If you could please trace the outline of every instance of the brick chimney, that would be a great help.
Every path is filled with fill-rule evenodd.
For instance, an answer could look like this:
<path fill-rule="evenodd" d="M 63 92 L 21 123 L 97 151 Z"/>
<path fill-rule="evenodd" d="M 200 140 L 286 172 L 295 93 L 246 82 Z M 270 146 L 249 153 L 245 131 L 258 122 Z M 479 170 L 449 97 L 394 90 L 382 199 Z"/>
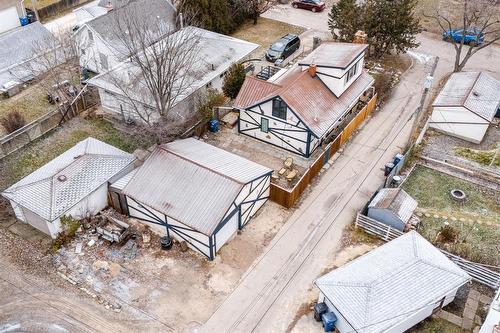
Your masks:
<path fill-rule="evenodd" d="M 310 66 L 309 64 L 308 72 L 311 77 L 315 77 L 316 75 L 316 70 L 317 66 L 315 64 L 311 64 Z"/>

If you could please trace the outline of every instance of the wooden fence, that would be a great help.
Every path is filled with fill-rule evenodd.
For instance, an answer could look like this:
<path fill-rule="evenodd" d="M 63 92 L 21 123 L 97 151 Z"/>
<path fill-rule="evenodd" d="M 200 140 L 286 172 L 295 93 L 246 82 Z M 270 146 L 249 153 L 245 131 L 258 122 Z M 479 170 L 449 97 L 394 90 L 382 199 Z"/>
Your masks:
<path fill-rule="evenodd" d="M 292 189 L 287 189 L 282 187 L 277 184 L 271 183 L 270 188 L 270 200 L 290 209 L 297 201 L 303 192 L 322 168 L 329 160 L 350 137 L 363 122 L 376 106 L 377 97 L 376 93 L 363 108 L 345 127 L 336 137 L 332 142 L 328 144 L 323 152 L 312 164 L 306 171 Z"/>
<path fill-rule="evenodd" d="M 62 121 L 68 120 L 74 117 L 83 111 L 95 106 L 96 102 L 87 102 L 85 95 L 85 87 L 78 95 L 63 111 L 56 109 L 11 133 L 6 135 L 0 139 L 0 159 L 1 159 L 20 149 L 36 139 L 47 133 L 60 125 Z"/>
<path fill-rule="evenodd" d="M 443 250 L 439 250 L 451 260 L 470 275 L 472 279 L 491 288 L 496 289 L 500 287 L 500 273 L 493 271 L 485 265 L 467 260 Z M 355 223 L 355 226 L 360 228 L 369 234 L 373 235 L 385 241 L 390 241 L 404 234 L 400 231 L 366 216 L 358 212 Z"/>

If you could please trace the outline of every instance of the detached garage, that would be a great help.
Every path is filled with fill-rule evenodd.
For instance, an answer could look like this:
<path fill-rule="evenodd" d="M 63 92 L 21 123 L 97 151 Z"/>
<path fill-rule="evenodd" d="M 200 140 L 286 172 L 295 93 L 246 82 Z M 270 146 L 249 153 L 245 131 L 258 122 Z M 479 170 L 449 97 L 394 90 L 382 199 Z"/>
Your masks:
<path fill-rule="evenodd" d="M 217 252 L 233 235 L 236 231 L 242 229 L 269 197 L 270 176 L 273 170 L 198 140 L 190 138 L 173 142 L 159 146 L 131 178 L 122 191 L 125 196 L 129 216 L 141 220 L 161 234 L 168 235 L 180 241 L 185 241 L 190 248 L 213 260 Z"/>
<path fill-rule="evenodd" d="M 429 126 L 446 134 L 453 136 L 475 143 L 480 143 L 498 111 L 500 106 L 500 82 L 487 74 L 480 72 L 462 72 L 452 74 L 442 90 L 433 103 L 433 112 L 429 122 Z"/>
<path fill-rule="evenodd" d="M 87 138 L 2 192 L 2 196 L 9 200 L 18 220 L 29 224 L 54 238 L 61 230 L 61 216 L 70 216 L 77 219 L 98 213 L 108 205 L 108 182 L 114 182 L 128 173 L 133 169 L 135 160 L 134 156 L 119 149 L 93 138 Z"/>
<path fill-rule="evenodd" d="M 340 333 L 397 333 L 404 332 L 454 300 L 457 290 L 471 279 L 469 275 L 450 260 L 441 252 L 415 231 L 411 231 L 384 245 L 319 278 L 314 282 L 320 291 L 319 302 L 324 302 L 331 313 L 328 317 L 336 318 L 336 327 Z"/>

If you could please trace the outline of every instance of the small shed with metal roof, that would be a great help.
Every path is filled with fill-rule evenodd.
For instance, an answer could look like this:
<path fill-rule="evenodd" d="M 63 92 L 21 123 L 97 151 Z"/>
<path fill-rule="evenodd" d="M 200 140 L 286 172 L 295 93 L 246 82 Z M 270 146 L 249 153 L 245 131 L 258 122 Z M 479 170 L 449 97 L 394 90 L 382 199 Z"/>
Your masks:
<path fill-rule="evenodd" d="M 142 221 L 161 234 L 173 237 L 181 242 L 185 241 L 190 248 L 201 253 L 211 260 L 215 257 L 216 253 L 236 232 L 244 227 L 269 197 L 270 178 L 272 170 L 241 157 L 193 138 L 189 138 L 158 146 L 144 163 L 130 179 L 122 191 L 125 195 L 129 216 Z"/>
<path fill-rule="evenodd" d="M 354 332 L 365 333 L 398 333 L 403 332 L 430 316 L 436 311 L 453 301 L 459 288 L 471 280 L 470 276 L 430 243 L 415 231 L 411 231 L 342 266 L 319 278 L 314 282 L 320 291 L 319 302 L 325 302 L 329 311 L 333 312 L 337 318 L 336 327 L 340 333 Z"/>
<path fill-rule="evenodd" d="M 433 112 L 429 122 L 429 126 L 443 133 L 475 143 L 480 143 L 493 120 L 495 116 L 499 111 L 500 105 L 500 82 L 491 76 L 483 72 L 461 72 L 452 74 L 439 94 L 436 98 L 433 104 Z"/>
<path fill-rule="evenodd" d="M 35 171 L 2 192 L 2 196 L 9 200 L 18 220 L 31 225 L 54 238 L 61 230 L 61 217 L 68 216 L 75 218 L 81 218 L 97 213 L 107 206 L 108 184 L 116 181 L 131 171 L 134 167 L 135 156 L 110 145 L 93 138 L 87 138 Z"/>
<path fill-rule="evenodd" d="M 391 226 L 403 232 L 410 221 L 417 206 L 417 201 L 413 198 L 401 188 L 382 188 L 375 196 L 368 205 L 368 217 L 372 218 L 378 221 Z"/>

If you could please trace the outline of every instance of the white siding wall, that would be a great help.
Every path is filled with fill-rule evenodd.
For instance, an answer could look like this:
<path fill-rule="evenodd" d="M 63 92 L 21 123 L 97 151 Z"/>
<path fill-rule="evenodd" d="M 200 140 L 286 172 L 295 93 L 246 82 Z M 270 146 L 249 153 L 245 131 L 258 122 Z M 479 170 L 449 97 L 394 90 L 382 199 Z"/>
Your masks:
<path fill-rule="evenodd" d="M 325 298 L 324 294 L 320 292 L 318 302 L 325 302 L 329 310 L 335 314 L 337 318 L 336 327 L 339 331 L 340 333 L 355 332 L 353 328 L 347 321 L 334 307 L 330 301 L 326 298 Z"/>
<path fill-rule="evenodd" d="M 421 309 L 412 315 L 401 316 L 401 322 L 382 332 L 385 333 L 400 333 L 405 331 L 432 315 L 433 311 L 441 304 L 441 298 L 432 303 L 428 306 Z M 326 298 L 322 292 L 320 292 L 318 302 L 325 302 L 330 311 L 334 312 L 337 317 L 336 327 L 340 333 L 350 333 L 355 331 L 354 329 L 340 313 L 335 308 L 331 302 Z M 458 287 L 457 289 L 452 290 L 445 295 L 445 300 L 443 304 L 443 308 L 445 306 L 454 300 Z"/>
<path fill-rule="evenodd" d="M 290 109 L 287 110 L 287 120 L 279 119 L 272 116 L 272 101 L 268 101 L 250 110 L 240 110 L 240 131 L 246 135 L 256 138 L 291 151 L 298 154 L 305 154 L 306 150 L 308 136 L 306 127 Z M 260 130 L 261 118 L 268 118 L 270 131 L 267 133 Z"/>
<path fill-rule="evenodd" d="M 17 27 L 21 26 L 19 16 L 15 5 L 11 7 L 1 10 L 0 11 L 0 33 L 2 33 L 10 30 Z"/>
<path fill-rule="evenodd" d="M 25 223 L 27 223 L 26 219 L 22 210 L 21 206 L 20 206 L 16 203 L 14 201 L 10 201 L 10 203 L 13 209 L 17 219 Z"/>
<path fill-rule="evenodd" d="M 179 227 L 180 232 L 186 234 L 199 241 L 198 242 L 189 238 L 182 234 L 179 234 L 170 229 L 170 236 L 180 242 L 185 241 L 187 242 L 188 247 L 195 251 L 201 251 L 204 255 L 210 256 L 209 237 L 198 232 L 181 229 L 182 228 L 189 228 L 189 227 L 171 218 L 168 218 L 168 224 L 174 227 Z M 148 221 L 155 221 L 149 216 L 142 213 L 143 209 L 131 198 L 127 197 L 127 202 L 129 209 L 129 213 L 131 217 L 139 218 L 139 221 L 151 227 L 151 229 L 161 236 L 167 235 L 166 227 L 161 225 L 147 222 Z M 151 213 L 148 212 L 149 215 L 152 213 L 164 223 L 165 223 L 165 218 L 163 214 L 150 207 L 146 207 Z"/>
<path fill-rule="evenodd" d="M 215 251 L 219 251 L 220 248 L 235 235 L 238 229 L 238 226 L 239 214 L 237 210 L 234 214 L 226 224 L 217 232 L 216 237 L 216 247 Z M 234 211 L 231 208 L 231 212 L 228 212 L 228 214 Z"/>
<path fill-rule="evenodd" d="M 100 73 L 106 71 L 103 67 L 101 62 L 100 53 L 101 53 L 107 57 L 108 69 L 110 69 L 119 63 L 119 58 L 123 58 L 119 55 L 117 58 L 117 52 L 109 47 L 101 38 L 98 34 L 92 31 L 93 41 L 90 40 L 89 35 L 90 29 L 85 25 L 74 35 L 80 59 L 80 66 L 87 68 L 93 72 Z"/>
<path fill-rule="evenodd" d="M 434 107 L 432 115 L 429 124 L 430 127 L 452 136 L 476 143 L 480 143 L 482 140 L 488 128 L 489 124 L 487 121 L 473 113 L 462 107 Z"/>
<path fill-rule="evenodd" d="M 362 54 L 344 70 L 337 68 L 317 67 L 317 74 L 333 93 L 338 97 L 354 82 L 356 78 L 360 76 L 364 65 L 364 54 Z M 350 80 L 346 82 L 346 73 L 357 63 L 357 72 Z M 322 73 L 327 74 L 322 76 Z"/>

